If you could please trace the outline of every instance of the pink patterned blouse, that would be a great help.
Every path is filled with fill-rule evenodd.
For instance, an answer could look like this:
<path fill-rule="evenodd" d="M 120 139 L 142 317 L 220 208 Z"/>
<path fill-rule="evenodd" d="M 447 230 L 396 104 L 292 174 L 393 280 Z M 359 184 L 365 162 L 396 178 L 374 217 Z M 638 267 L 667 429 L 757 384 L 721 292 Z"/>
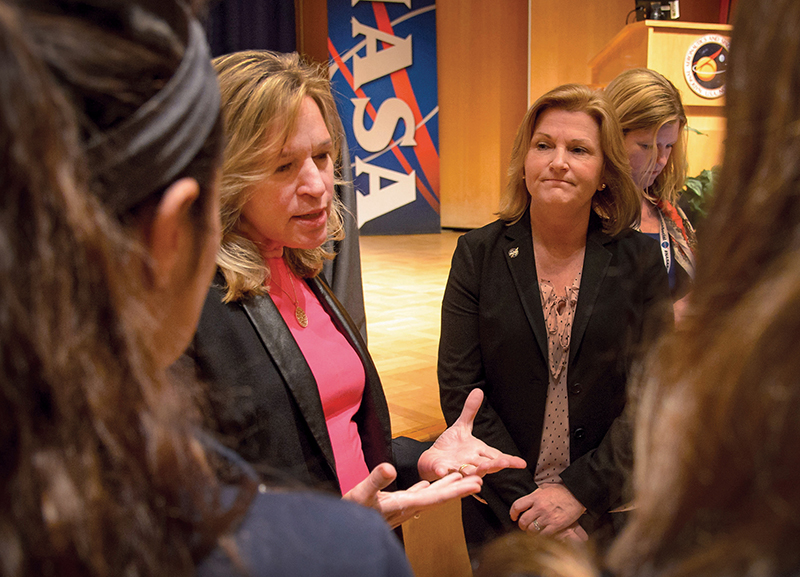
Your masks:
<path fill-rule="evenodd" d="M 548 339 L 549 380 L 540 451 L 534 476 L 535 483 L 561 483 L 560 473 L 570 465 L 570 446 L 567 377 L 567 369 L 572 325 L 575 309 L 577 305 L 581 274 L 578 274 L 571 287 L 566 287 L 565 296 L 557 295 L 553 284 L 547 280 L 540 280 L 540 293 Z"/>

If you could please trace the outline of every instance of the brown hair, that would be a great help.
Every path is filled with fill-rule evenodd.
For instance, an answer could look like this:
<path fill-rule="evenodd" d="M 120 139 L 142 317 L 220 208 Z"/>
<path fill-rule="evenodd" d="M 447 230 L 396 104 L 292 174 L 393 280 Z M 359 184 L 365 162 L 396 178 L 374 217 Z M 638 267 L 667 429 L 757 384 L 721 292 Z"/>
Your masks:
<path fill-rule="evenodd" d="M 0 5 L 0 60 L 0 136 L 6 156 L 2 164 L 3 201 L 0 210 L 0 240 L 2 244 L 0 318 L 2 349 L 0 384 L 0 573 L 6 575 L 80 574 L 85 575 L 189 575 L 195 563 L 239 515 L 239 506 L 224 513 L 219 506 L 217 484 L 194 433 L 198 415 L 185 390 L 169 380 L 157 367 L 149 337 L 151 326 L 136 275 L 128 272 L 143 254 L 128 230 L 96 198 L 85 193 L 93 180 L 81 151 L 89 134 L 89 122 L 101 131 L 125 116 L 124 106 L 134 108 L 158 90 L 158 83 L 141 82 L 163 68 L 166 78 L 180 59 L 159 57 L 171 23 L 149 12 L 127 19 L 133 3 L 83 2 L 81 15 L 58 3 L 33 1 L 20 4 L 19 19 L 4 4 Z M 125 27 L 125 34 L 107 31 L 115 22 Z M 142 50 L 124 53 L 132 43 Z M 216 164 L 198 160 L 198 167 Z M 18 36 L 20 29 L 32 40 Z"/>
<path fill-rule="evenodd" d="M 612 552 L 611 563 L 622 575 L 790 575 L 800 570 L 800 482 L 800 418 L 799 360 L 796 343 L 800 328 L 800 95 L 800 4 L 791 0 L 753 0 L 739 3 L 731 50 L 726 91 L 727 131 L 725 156 L 713 205 L 702 231 L 695 289 L 679 333 L 667 338 L 653 360 L 637 423 L 635 478 L 636 504 L 629 526 Z"/>
<path fill-rule="evenodd" d="M 665 200 L 675 205 L 686 178 L 687 163 L 686 150 L 686 130 L 687 120 L 679 91 L 667 78 L 655 71 L 643 68 L 626 70 L 618 75 L 607 87 L 604 92 L 615 108 L 624 136 L 633 131 L 643 129 L 655 131 L 653 145 L 658 132 L 664 125 L 675 122 L 679 129 L 679 137 L 674 145 L 667 164 L 646 193 L 656 200 Z M 656 159 L 654 154 L 651 162 L 655 165 Z"/>
<path fill-rule="evenodd" d="M 89 0 L 82 2 L 80 11 L 65 6 L 57 0 L 32 0 L 24 3 L 26 30 L 39 56 L 44 60 L 75 109 L 83 148 L 104 134 L 111 133 L 164 87 L 181 63 L 188 34 L 186 8 L 181 0 L 136 0 L 130 3 Z M 224 139 L 222 120 L 217 117 L 217 122 L 200 151 L 173 180 L 186 176 L 194 178 L 200 186 L 201 194 L 193 208 L 195 217 L 205 213 L 218 173 Z M 167 187 L 154 188 L 118 214 L 124 222 L 156 204 Z M 91 192 L 105 203 L 112 185 L 93 171 L 87 178 Z M 124 170 L 113 174 L 113 179 L 124 180 Z M 108 147 L 118 146 L 112 137 L 106 140 Z"/>
<path fill-rule="evenodd" d="M 597 122 L 600 134 L 600 143 L 604 158 L 603 172 L 606 188 L 596 192 L 593 198 L 593 210 L 602 218 L 604 231 L 615 236 L 640 219 L 639 195 L 630 175 L 630 170 L 621 135 L 621 130 L 612 107 L 602 95 L 583 85 L 567 84 L 556 88 L 543 95 L 528 110 L 519 128 L 514 142 L 508 174 L 508 183 L 501 198 L 500 218 L 512 224 L 520 219 L 529 205 L 530 196 L 523 178 L 524 163 L 538 119 L 545 110 L 554 109 L 586 113 Z"/>
<path fill-rule="evenodd" d="M 566 540 L 558 540 L 551 536 L 514 531 L 495 540 L 484 547 L 478 558 L 478 565 L 474 572 L 474 577 L 598 577 L 600 573 L 597 562 L 592 551 L 587 544 Z"/>
<path fill-rule="evenodd" d="M 325 69 L 303 62 L 296 53 L 283 54 L 266 51 L 244 51 L 216 58 L 213 63 L 218 72 L 228 137 L 223 168 L 221 200 L 222 242 L 217 261 L 227 283 L 226 302 L 240 299 L 244 296 L 266 294 L 265 283 L 269 277 L 269 270 L 256 245 L 240 231 L 240 219 L 243 208 L 251 196 L 253 187 L 274 171 L 279 153 L 293 130 L 304 97 L 311 97 L 318 105 L 333 143 L 331 158 L 336 160 L 339 154 L 343 132 Z M 302 277 L 314 277 L 321 271 L 323 261 L 334 257 L 324 246 L 313 249 L 284 248 L 284 257 L 291 270 Z M 335 196 L 328 222 L 328 237 L 340 241 L 344 235 L 339 201 Z"/>

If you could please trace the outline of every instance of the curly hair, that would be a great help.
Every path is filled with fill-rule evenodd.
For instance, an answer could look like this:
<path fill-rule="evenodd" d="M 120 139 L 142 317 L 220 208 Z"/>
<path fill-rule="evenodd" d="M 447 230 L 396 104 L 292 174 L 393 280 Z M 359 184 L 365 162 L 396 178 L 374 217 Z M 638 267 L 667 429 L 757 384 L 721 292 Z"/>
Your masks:
<path fill-rule="evenodd" d="M 196 563 L 239 516 L 248 492 L 243 491 L 234 508 L 220 509 L 217 483 L 194 431 L 200 418 L 185 387 L 168 379 L 157 361 L 152 338 L 153 321 L 142 295 L 142 268 L 143 251 L 135 234 L 90 191 L 93 175 L 83 154 L 89 123 L 102 132 L 158 90 L 158 83 L 142 83 L 146 70 L 174 70 L 181 54 L 164 54 L 163 46 L 175 44 L 170 20 L 145 11 L 129 19 L 134 2 L 83 1 L 80 12 L 63 2 L 30 0 L 13 9 L 0 3 L 0 181 L 4 190 L 0 204 L 0 291 L 0 492 L 0 574 L 11 576 L 55 574 L 108 575 L 190 575 Z M 198 181 L 213 178 L 220 133 L 205 146 L 195 167 Z M 110 30 L 114 22 L 124 23 L 125 32 Z M 133 44 L 141 50 L 125 52 Z"/>

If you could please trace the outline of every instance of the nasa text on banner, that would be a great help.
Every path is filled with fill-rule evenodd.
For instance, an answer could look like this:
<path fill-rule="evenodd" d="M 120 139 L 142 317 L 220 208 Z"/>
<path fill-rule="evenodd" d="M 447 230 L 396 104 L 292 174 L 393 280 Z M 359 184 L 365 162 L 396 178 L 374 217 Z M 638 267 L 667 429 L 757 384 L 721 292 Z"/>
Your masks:
<path fill-rule="evenodd" d="M 438 129 L 438 108 L 435 5 L 434 0 L 387 0 L 383 1 L 345 0 L 328 0 L 330 76 L 350 151 L 357 199 L 358 224 L 362 234 L 408 234 L 440 232 Z"/>

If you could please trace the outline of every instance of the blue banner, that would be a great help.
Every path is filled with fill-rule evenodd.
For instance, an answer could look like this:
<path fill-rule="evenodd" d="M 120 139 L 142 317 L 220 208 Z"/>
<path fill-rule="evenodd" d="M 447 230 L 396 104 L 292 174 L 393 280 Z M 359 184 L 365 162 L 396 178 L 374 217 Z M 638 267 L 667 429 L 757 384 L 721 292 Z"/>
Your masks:
<path fill-rule="evenodd" d="M 330 76 L 350 151 L 357 198 L 357 217 L 361 234 L 412 234 L 440 232 L 437 73 L 435 0 L 328 0 L 328 44 L 330 59 Z"/>

